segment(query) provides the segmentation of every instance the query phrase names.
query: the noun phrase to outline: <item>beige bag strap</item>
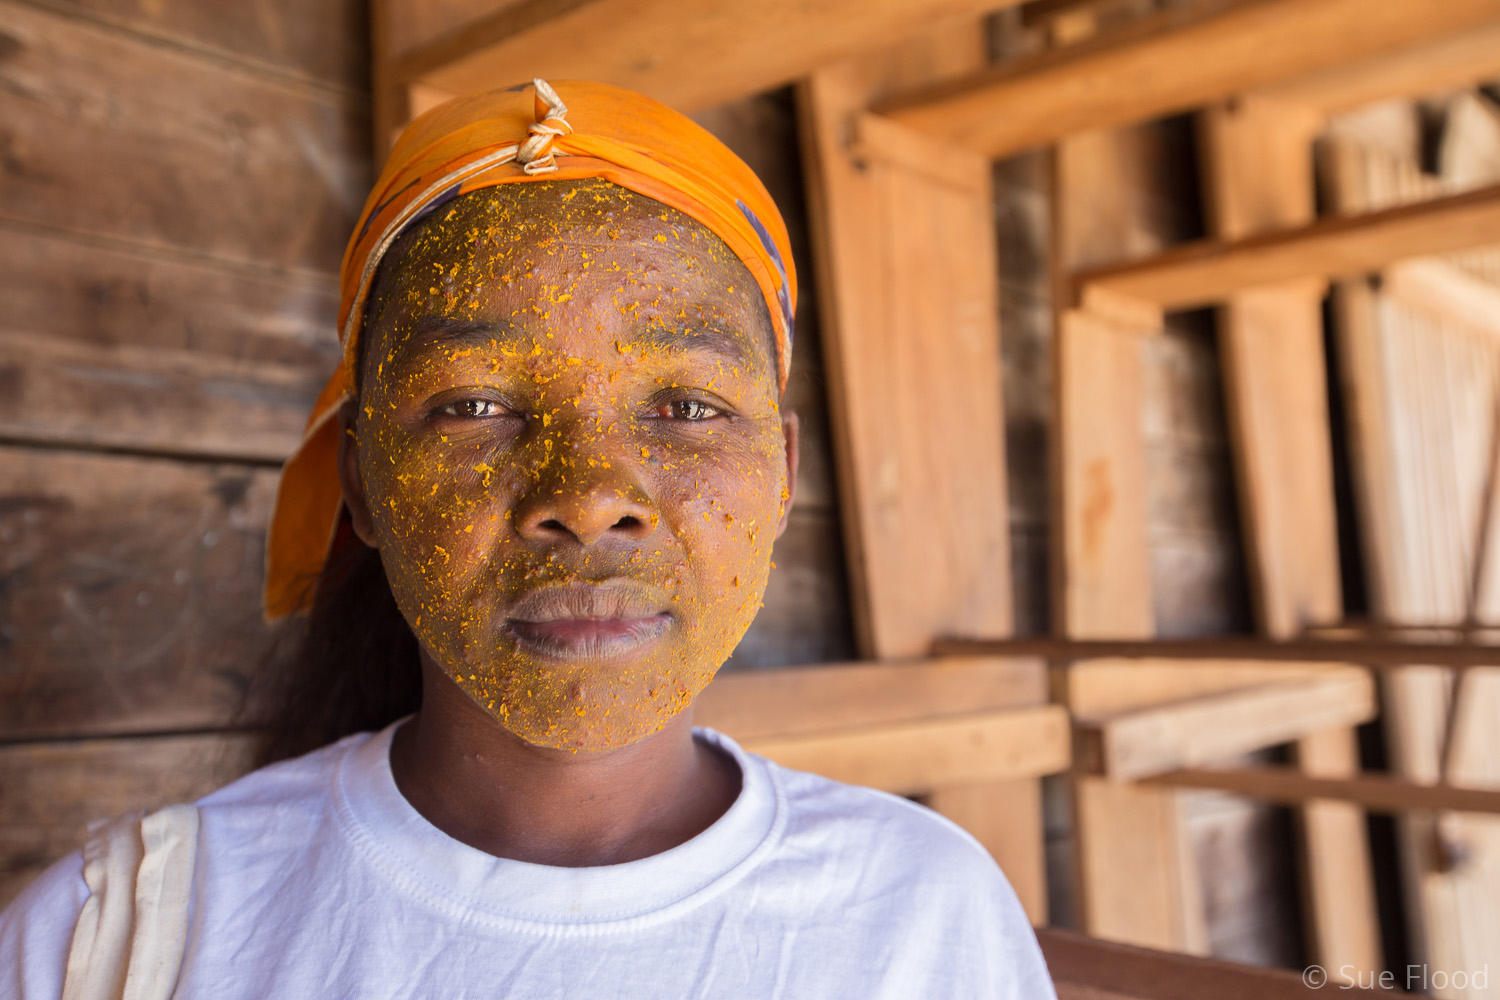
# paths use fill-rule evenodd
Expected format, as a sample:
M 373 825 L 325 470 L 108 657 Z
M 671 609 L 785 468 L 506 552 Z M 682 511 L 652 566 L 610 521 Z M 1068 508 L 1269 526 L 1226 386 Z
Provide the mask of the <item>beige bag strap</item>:
M 90 836 L 84 848 L 84 877 L 90 891 L 75 927 L 61 1000 L 168 1000 L 176 984 L 186 942 L 189 904 L 196 854 L 199 819 L 196 807 L 176 804 L 148 814 L 132 814 L 90 825 Z

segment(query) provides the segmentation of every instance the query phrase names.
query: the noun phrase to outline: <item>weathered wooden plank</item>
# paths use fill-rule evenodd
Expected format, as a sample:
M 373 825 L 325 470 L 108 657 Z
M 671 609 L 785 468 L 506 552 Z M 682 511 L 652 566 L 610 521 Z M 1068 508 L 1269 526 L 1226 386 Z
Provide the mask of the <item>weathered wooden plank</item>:
M 266 0 L 254 3 L 189 0 L 42 0 L 53 8 L 214 53 L 223 52 L 356 93 L 368 89 L 366 48 L 367 22 L 365 5 L 357 0 Z
M 749 6 L 729 0 L 689 3 L 682 0 L 596 0 L 561 4 L 469 2 L 467 17 L 451 2 L 437 16 L 408 14 L 398 8 L 422 6 L 414 0 L 390 4 L 393 76 L 404 83 L 417 80 L 453 93 L 492 89 L 539 76 L 568 79 L 595 79 L 637 90 L 684 110 L 694 110 L 778 86 L 847 55 L 891 45 L 946 20 L 970 19 L 1015 0 L 816 0 L 772 0 Z M 429 36 L 413 50 L 400 47 L 405 38 Z
M 1079 717 L 1075 729 L 1075 768 L 1119 780 L 1136 780 L 1173 770 L 1200 766 L 1295 740 L 1330 729 L 1360 725 L 1376 716 L 1373 680 L 1364 671 L 1353 669 L 1307 680 L 1278 682 L 1139 709 L 1100 719 Z
M 999 339 L 989 166 L 977 157 L 952 158 L 944 179 L 934 179 L 870 152 L 857 162 L 846 140 L 848 126 L 867 101 L 870 85 L 853 64 L 815 74 L 801 93 L 808 169 L 827 364 L 857 631 L 863 652 L 879 659 L 924 655 L 933 638 L 943 634 L 983 634 L 1009 631 L 1011 612 Z M 966 190 L 951 182 L 960 163 L 970 179 Z
M 336 334 L 337 288 L 332 278 L 280 276 L 256 269 L 220 265 L 190 256 L 143 252 L 135 246 L 0 224 L 0 329 L 95 345 L 125 344 L 199 352 L 245 361 L 331 369 L 339 357 Z
M 0 875 L 0 909 L 56 859 L 82 846 L 88 821 L 179 802 L 191 802 L 243 773 L 249 767 L 250 745 L 248 737 L 225 734 L 89 740 L 0 746 Z
M 1145 300 L 1167 309 L 1185 309 L 1220 303 L 1239 291 L 1299 279 L 1320 277 L 1343 278 L 1372 273 L 1399 261 L 1435 254 L 1451 253 L 1491 244 L 1500 228 L 1500 184 L 1469 192 L 1356 216 L 1324 219 L 1301 227 L 1235 241 L 1207 240 L 1165 252 L 1157 257 L 1118 267 L 1083 272 L 1074 277 L 1079 290 L 1092 285 L 1122 297 Z
M 0 332 L 0 435 L 11 442 L 136 450 L 243 461 L 281 462 L 300 442 L 306 417 L 326 377 L 327 369 L 241 362 L 204 353 L 123 346 L 90 346 L 47 338 Z
M 219 725 L 233 711 L 247 678 L 258 668 L 265 639 L 259 597 L 266 523 L 276 480 L 274 469 L 83 454 L 0 447 L 0 739 L 192 729 Z
M 1067 769 L 1069 758 L 1068 714 L 1061 706 L 1045 705 L 804 736 L 746 740 L 744 747 L 789 768 L 817 773 L 837 780 L 903 794 L 922 794 L 951 785 L 964 785 L 1038 777 Z
M 896 663 L 833 664 L 772 671 L 743 672 L 721 676 L 701 694 L 694 707 L 695 720 L 743 740 L 781 738 L 1045 703 L 1047 699 L 1045 669 L 1040 660 L 953 659 Z
M 0 2 L 7 57 L 0 64 L 0 112 L 8 167 L 0 176 L 0 216 L 52 228 L 96 233 L 156 246 L 169 246 L 264 267 L 334 273 L 368 184 L 363 115 L 343 98 L 246 73 L 15 0 Z
M 1387 0 L 1374 6 L 1363 0 L 1223 0 L 1216 2 L 1171 7 L 1113 32 L 903 96 L 878 108 L 917 130 L 997 157 L 1091 129 L 1126 125 L 1208 104 L 1259 87 L 1357 59 L 1388 54 L 1415 44 L 1500 20 L 1500 4 L 1493 0 L 1452 0 L 1436 7 L 1424 0 Z

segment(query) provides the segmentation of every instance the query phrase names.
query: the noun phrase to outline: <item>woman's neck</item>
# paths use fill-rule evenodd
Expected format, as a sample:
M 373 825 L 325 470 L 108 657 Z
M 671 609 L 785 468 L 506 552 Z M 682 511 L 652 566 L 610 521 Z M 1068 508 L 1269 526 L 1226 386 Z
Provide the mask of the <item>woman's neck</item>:
M 408 802 L 434 826 L 461 842 L 495 856 L 545 865 L 576 867 L 616 864 L 651 856 L 686 842 L 721 817 L 738 795 L 741 777 L 733 760 L 692 738 L 690 709 L 673 718 L 664 729 L 621 749 L 577 752 L 538 747 L 516 737 L 485 712 L 424 656 L 423 709 L 395 733 L 389 758 L 397 787 Z

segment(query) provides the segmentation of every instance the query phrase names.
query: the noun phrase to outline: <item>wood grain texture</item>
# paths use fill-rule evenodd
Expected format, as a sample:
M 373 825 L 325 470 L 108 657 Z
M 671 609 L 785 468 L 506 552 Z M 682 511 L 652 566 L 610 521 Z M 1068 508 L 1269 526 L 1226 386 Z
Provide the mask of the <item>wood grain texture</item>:
M 307 415 L 326 377 L 327 369 L 241 362 L 204 353 L 124 346 L 102 347 L 0 332 L 0 435 L 11 442 L 147 451 L 242 461 L 281 462 L 299 445 Z
M 1227 769 L 1188 768 L 1153 776 L 1145 780 L 1150 784 L 1175 787 L 1213 789 L 1294 805 L 1325 801 L 1329 804 L 1354 803 L 1370 811 L 1401 815 L 1408 812 L 1441 810 L 1470 813 L 1500 814 L 1500 791 L 1448 785 L 1422 784 L 1378 774 L 1362 774 L 1348 777 L 1326 778 L 1311 776 L 1296 768 Z
M 405 13 L 399 7 L 421 7 L 419 0 L 401 0 L 390 5 L 393 34 L 392 63 L 396 77 L 406 83 L 416 79 L 457 94 L 511 85 L 534 77 L 601 80 L 641 92 L 688 112 L 779 86 L 848 55 L 895 44 L 947 20 L 971 20 L 988 10 L 1007 5 L 1006 0 L 923 0 L 919 3 L 885 0 L 857 3 L 847 0 L 771 0 L 748 7 L 730 0 L 690 3 L 679 0 L 603 0 L 563 4 L 469 2 L 467 16 L 451 1 L 438 16 Z M 429 39 L 412 50 L 402 44 L 425 36 Z M 489 20 L 505 25 L 504 30 L 486 30 Z
M 0 739 L 191 729 L 222 725 L 234 709 L 247 677 L 258 665 L 264 639 L 259 597 L 265 528 L 276 480 L 275 471 L 247 466 L 94 455 L 0 447 Z
M 0 176 L 0 216 L 54 229 L 95 233 L 152 246 L 175 247 L 268 270 L 302 270 L 333 274 L 368 184 L 362 114 L 339 98 L 216 65 L 178 50 L 150 44 L 92 24 L 10 0 L 0 4 L 7 56 L 0 64 L 0 117 L 7 168 Z
M 244 773 L 248 766 L 250 747 L 247 737 L 219 734 L 35 743 L 0 748 L 0 849 L 0 909 L 55 860 L 83 846 L 88 821 L 180 802 L 191 802 Z
M 170 41 L 211 54 L 225 54 L 357 94 L 368 89 L 367 24 L 365 5 L 357 0 L 260 0 L 251 4 L 228 0 L 39 0 L 40 5 Z
M 331 371 L 339 356 L 335 327 L 337 307 L 337 282 L 321 276 L 299 279 L 176 253 L 149 253 L 127 243 L 0 223 L 0 331 L 29 334 L 82 345 L 152 347 L 206 354 L 248 363 L 262 363 Z
M 988 165 L 978 158 L 953 158 L 944 179 L 934 179 L 870 151 L 857 160 L 847 143 L 849 124 L 865 105 L 871 85 L 858 66 L 820 71 L 803 86 L 802 107 L 821 301 L 824 337 L 857 634 L 864 653 L 877 658 L 921 656 L 937 636 L 1009 631 L 1011 606 L 996 273 Z M 951 183 L 958 164 L 964 164 L 968 187 Z
M 914 128 L 997 157 L 1088 130 L 1121 126 L 1201 106 L 1259 87 L 1357 59 L 1394 53 L 1413 44 L 1500 21 L 1500 4 L 1492 0 L 1452 0 L 1437 7 L 1422 0 L 1389 0 L 1373 6 L 1363 0 L 1223 0 L 1168 8 L 1109 33 L 899 98 L 877 109 Z

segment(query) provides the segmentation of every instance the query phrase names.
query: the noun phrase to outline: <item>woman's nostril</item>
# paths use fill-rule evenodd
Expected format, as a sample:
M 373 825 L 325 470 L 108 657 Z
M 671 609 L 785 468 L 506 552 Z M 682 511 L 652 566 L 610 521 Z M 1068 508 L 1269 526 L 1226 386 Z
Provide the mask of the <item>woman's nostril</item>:
M 555 518 L 542 521 L 539 527 L 555 531 L 566 531 L 568 530 L 564 524 Z
M 615 529 L 629 530 L 637 528 L 642 525 L 642 521 L 638 517 L 631 515 L 627 515 L 620 518 L 612 527 Z

